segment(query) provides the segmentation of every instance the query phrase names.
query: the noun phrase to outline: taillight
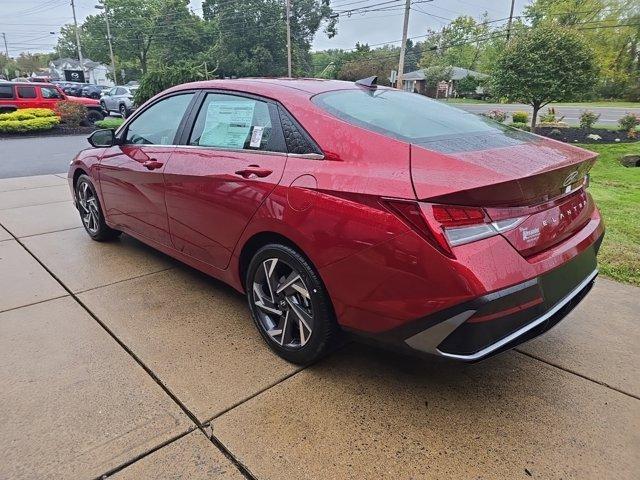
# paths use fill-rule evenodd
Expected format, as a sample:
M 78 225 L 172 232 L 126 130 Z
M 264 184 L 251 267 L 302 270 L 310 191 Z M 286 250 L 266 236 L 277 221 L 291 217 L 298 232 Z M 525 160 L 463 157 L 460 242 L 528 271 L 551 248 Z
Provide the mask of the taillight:
M 387 199 L 386 203 L 402 220 L 443 253 L 449 256 L 454 256 L 451 248 L 497 235 L 515 228 L 525 220 L 528 216 L 523 216 L 492 221 L 483 208 L 435 204 L 403 200 Z

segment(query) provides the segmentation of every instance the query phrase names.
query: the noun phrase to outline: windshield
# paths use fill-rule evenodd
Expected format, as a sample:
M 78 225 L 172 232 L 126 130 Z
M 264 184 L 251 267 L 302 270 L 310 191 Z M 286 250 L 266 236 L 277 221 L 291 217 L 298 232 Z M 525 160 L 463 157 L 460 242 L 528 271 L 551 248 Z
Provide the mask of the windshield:
M 472 133 L 495 133 L 502 132 L 504 128 L 486 119 L 417 94 L 388 89 L 367 90 L 366 89 L 333 91 L 318 95 L 313 98 L 314 103 L 333 115 L 350 123 L 405 141 L 419 143 L 433 139 Z

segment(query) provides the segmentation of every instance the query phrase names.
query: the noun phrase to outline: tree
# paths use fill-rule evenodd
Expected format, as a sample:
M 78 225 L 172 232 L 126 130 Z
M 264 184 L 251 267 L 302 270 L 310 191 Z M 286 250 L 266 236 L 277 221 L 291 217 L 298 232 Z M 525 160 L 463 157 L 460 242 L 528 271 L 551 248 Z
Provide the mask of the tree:
M 492 81 L 493 94 L 514 101 L 520 101 L 530 104 L 533 108 L 531 127 L 535 129 L 538 112 L 544 106 L 553 101 L 564 101 L 585 96 L 589 93 L 597 76 L 593 53 L 576 33 L 559 27 L 546 25 L 533 28 L 511 41 L 497 62 Z

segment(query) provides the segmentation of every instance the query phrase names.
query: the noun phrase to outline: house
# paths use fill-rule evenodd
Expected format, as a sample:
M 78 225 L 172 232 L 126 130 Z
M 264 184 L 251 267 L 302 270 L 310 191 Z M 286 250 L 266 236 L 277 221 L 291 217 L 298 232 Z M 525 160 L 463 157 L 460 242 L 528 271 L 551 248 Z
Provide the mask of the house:
M 456 86 L 459 81 L 469 76 L 478 79 L 483 79 L 489 76 L 486 74 L 460 67 L 448 67 L 450 80 L 446 81 L 442 81 L 435 84 L 427 85 L 427 77 L 425 73 L 425 69 L 421 69 L 403 74 L 403 87 L 405 91 L 414 92 L 436 98 L 445 97 L 457 96 L 458 92 Z M 478 94 L 484 94 L 481 90 Z M 477 88 L 482 90 L 482 86 Z
M 112 86 L 115 83 L 106 76 L 111 73 L 111 68 L 106 65 L 91 60 L 87 58 L 83 59 L 84 68 L 81 68 L 79 61 L 71 58 L 62 58 L 53 60 L 49 64 L 49 71 L 51 80 L 70 81 L 77 81 L 90 83 L 99 85 Z

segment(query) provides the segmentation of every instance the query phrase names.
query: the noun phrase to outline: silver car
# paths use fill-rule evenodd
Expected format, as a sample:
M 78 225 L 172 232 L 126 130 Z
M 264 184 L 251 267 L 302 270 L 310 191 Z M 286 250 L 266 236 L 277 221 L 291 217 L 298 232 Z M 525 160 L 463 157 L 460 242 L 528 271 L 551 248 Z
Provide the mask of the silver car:
M 113 112 L 118 113 L 125 119 L 135 109 L 134 96 L 137 86 L 114 86 L 101 97 L 100 102 L 102 109 L 108 114 Z

